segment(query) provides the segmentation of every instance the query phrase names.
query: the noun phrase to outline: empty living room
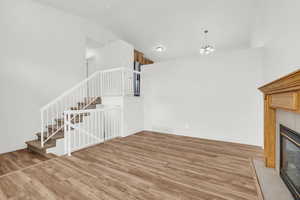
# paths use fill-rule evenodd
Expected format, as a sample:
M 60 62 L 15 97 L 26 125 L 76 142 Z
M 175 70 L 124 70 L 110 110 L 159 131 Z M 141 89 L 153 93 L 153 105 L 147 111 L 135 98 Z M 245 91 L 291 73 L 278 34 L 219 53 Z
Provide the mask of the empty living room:
M 300 200 L 300 0 L 106 0 L 0 0 L 0 120 L 1 129 L 0 140 L 0 200 Z

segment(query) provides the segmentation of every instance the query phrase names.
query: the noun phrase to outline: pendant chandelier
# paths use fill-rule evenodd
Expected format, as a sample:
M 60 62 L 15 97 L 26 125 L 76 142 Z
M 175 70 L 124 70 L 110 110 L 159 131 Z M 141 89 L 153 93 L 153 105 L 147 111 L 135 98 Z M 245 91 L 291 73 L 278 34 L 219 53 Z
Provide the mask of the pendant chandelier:
M 203 55 L 207 55 L 215 51 L 215 48 L 211 45 L 209 45 L 208 40 L 208 30 L 205 30 L 204 33 L 204 40 L 203 45 L 200 49 L 200 54 Z

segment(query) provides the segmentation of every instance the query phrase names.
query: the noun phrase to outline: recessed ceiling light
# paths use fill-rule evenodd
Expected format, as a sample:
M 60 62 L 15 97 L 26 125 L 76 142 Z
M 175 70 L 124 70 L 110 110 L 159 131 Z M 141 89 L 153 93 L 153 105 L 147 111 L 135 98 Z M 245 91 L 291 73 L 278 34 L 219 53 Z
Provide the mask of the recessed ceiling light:
M 166 51 L 166 47 L 162 45 L 158 45 L 154 47 L 154 51 L 158 52 L 162 52 Z

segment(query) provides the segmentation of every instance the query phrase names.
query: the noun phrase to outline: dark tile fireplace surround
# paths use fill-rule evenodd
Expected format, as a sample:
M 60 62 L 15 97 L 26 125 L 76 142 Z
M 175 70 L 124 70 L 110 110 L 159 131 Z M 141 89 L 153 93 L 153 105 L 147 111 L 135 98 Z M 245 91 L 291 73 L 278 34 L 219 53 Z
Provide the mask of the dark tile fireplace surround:
M 295 199 L 296 200 L 300 200 L 300 133 L 298 133 L 282 125 L 280 125 L 280 175 L 283 180 L 293 195 Z

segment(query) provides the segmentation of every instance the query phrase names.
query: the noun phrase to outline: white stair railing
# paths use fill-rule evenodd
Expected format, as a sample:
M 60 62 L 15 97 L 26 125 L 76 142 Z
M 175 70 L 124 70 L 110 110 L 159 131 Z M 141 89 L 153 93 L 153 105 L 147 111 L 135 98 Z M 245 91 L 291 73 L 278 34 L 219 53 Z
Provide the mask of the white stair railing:
M 124 69 L 126 68 L 114 68 L 108 70 L 100 71 L 96 72 L 86 79 L 79 83 L 75 86 L 61 95 L 45 106 L 41 110 L 41 147 L 54 136 L 60 132 L 63 132 L 64 126 L 64 117 L 63 113 L 67 110 L 82 110 L 89 109 L 91 106 L 99 101 L 101 97 L 110 96 L 117 96 L 134 95 L 134 91 L 133 74 L 140 74 L 140 72 Z
M 69 155 L 73 152 L 93 145 L 98 144 L 117 137 L 121 136 L 122 127 L 121 116 L 121 108 L 118 106 L 109 107 L 100 109 L 85 110 L 69 111 L 65 111 L 64 114 L 65 124 L 64 128 L 65 136 L 65 154 Z

